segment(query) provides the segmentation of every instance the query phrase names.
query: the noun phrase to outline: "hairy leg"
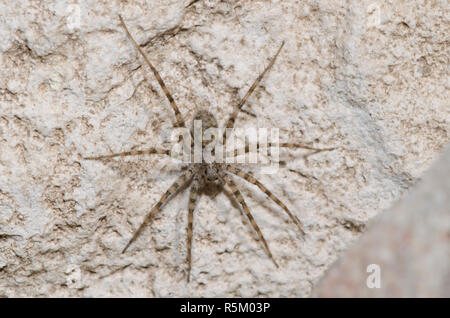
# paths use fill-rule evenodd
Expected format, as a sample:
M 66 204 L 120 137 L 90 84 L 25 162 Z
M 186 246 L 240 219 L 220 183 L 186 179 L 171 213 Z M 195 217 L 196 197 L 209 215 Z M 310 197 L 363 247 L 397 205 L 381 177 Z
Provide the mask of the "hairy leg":
M 317 148 L 310 146 L 302 144 L 296 143 L 280 143 L 279 142 L 278 147 L 282 148 L 301 149 L 311 150 L 314 151 L 312 154 L 324 151 L 331 151 L 337 149 L 335 148 Z M 246 146 L 238 149 L 234 149 L 234 151 L 230 151 L 226 153 L 228 158 L 232 157 L 236 157 L 239 155 L 246 154 L 250 152 L 250 148 L 248 144 Z M 270 156 L 270 147 L 277 146 L 276 144 L 272 143 L 268 142 L 270 143 L 267 143 L 267 149 Z M 261 147 L 259 143 L 257 143 L 256 147 L 257 152 Z
M 170 150 L 161 149 L 149 148 L 151 149 L 142 150 L 130 151 L 119 153 L 94 157 L 86 157 L 83 159 L 88 160 L 95 160 L 108 159 L 110 158 L 122 156 L 122 157 L 127 156 L 141 155 L 148 154 L 161 154 L 170 155 Z
M 141 54 L 145 61 L 152 71 L 168 100 L 175 114 L 177 120 L 173 127 L 186 127 L 185 122 L 172 96 L 168 90 L 164 82 L 156 69 L 150 61 L 146 56 L 143 51 L 131 35 L 121 15 L 118 16 L 124 29 L 128 37 L 139 52 Z
M 227 166 L 227 171 L 246 180 L 246 181 L 255 185 L 262 191 L 273 201 L 277 204 L 288 214 L 291 219 L 297 226 L 302 234 L 304 236 L 304 230 L 303 232 L 301 221 L 294 215 L 293 215 L 287 207 L 260 182 L 254 177 L 250 174 L 242 170 L 232 166 Z
M 241 109 L 249 97 L 253 92 L 255 89 L 259 84 L 269 69 L 274 65 L 275 61 L 281 50 L 284 45 L 285 42 L 283 41 L 278 50 L 274 56 L 271 60 L 269 64 L 254 82 L 238 105 L 236 106 L 225 127 L 228 128 L 233 128 L 236 119 L 238 114 L 241 110 Z M 226 142 L 226 130 L 224 132 L 223 139 L 224 141 L 223 143 L 225 146 Z
M 162 196 L 160 199 L 152 209 L 146 216 L 144 220 L 137 230 L 134 233 L 132 237 L 122 251 L 123 254 L 127 249 L 134 241 L 140 233 L 145 225 L 148 223 L 151 218 L 156 212 L 160 210 L 161 206 L 170 200 L 170 196 L 179 189 L 182 185 L 191 180 L 193 173 L 192 171 L 188 170 L 176 180 Z
M 267 253 L 277 268 L 279 266 L 278 265 L 273 257 L 268 245 L 259 227 L 256 223 L 243 197 L 241 193 L 234 182 L 229 177 L 228 175 L 224 175 L 220 177 L 230 188 L 234 197 L 235 197 L 242 207 L 252 226 L 257 233 L 262 242 L 265 247 Z
M 194 179 L 191 189 L 190 195 L 189 198 L 188 217 L 187 238 L 187 256 L 188 274 L 187 279 L 188 283 L 190 281 L 191 265 L 191 249 L 192 245 L 193 227 L 193 214 L 197 200 L 198 196 L 199 188 L 199 181 L 196 179 Z

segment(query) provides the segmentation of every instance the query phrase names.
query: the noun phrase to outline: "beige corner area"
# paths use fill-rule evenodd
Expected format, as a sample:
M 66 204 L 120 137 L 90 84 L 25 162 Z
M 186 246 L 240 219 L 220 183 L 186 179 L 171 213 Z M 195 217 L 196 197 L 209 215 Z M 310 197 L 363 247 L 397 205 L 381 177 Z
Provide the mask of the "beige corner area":
M 416 186 L 389 210 L 382 213 L 371 221 L 370 227 L 357 243 L 341 255 L 339 259 L 316 287 L 313 295 L 320 297 L 450 297 L 450 147 L 447 147 L 439 159 Z
M 19 1 L 7 0 L 0 2 L 0 296 L 83 297 L 123 296 L 162 297 L 309 297 L 314 293 L 320 296 L 379 296 L 365 287 L 365 267 L 339 265 L 352 255 L 348 248 L 369 240 L 368 226 L 383 210 L 403 209 L 402 222 L 411 225 L 411 239 L 419 248 L 410 254 L 427 250 L 432 254 L 419 268 L 427 284 L 405 278 L 397 282 L 395 274 L 380 277 L 394 286 L 384 296 L 449 296 L 449 290 L 427 270 L 434 271 L 449 286 L 448 254 L 448 209 L 430 199 L 433 195 L 448 196 L 448 162 L 421 181 L 450 138 L 448 70 L 449 60 L 447 2 L 429 1 L 420 4 L 410 1 L 220 1 L 200 0 L 186 8 L 190 1 Z M 311 154 L 305 150 L 282 150 L 279 157 L 286 162 L 275 174 L 263 174 L 257 164 L 245 167 L 282 200 L 304 224 L 304 238 L 283 211 L 253 185 L 236 180 L 280 267 L 276 269 L 238 205 L 218 188 L 203 192 L 195 212 L 191 283 L 186 282 L 186 237 L 188 190 L 181 191 L 166 205 L 124 255 L 120 252 L 148 212 L 179 174 L 180 166 L 168 157 L 153 155 L 87 162 L 84 157 L 158 146 L 170 148 L 169 132 L 176 118 L 155 78 L 121 29 L 118 13 L 122 15 L 135 38 L 160 73 L 189 125 L 197 109 L 208 109 L 222 125 L 284 40 L 285 44 L 277 60 L 239 115 L 235 127 L 279 128 L 280 142 L 295 142 L 334 150 Z M 441 232 L 434 245 L 425 244 L 430 235 L 416 223 L 434 206 L 444 221 L 440 223 L 422 218 Z M 388 254 L 402 245 L 390 244 L 386 236 L 382 245 Z M 367 243 L 364 252 L 371 256 L 378 245 Z M 412 287 L 403 294 L 397 291 L 403 283 Z M 408 222 L 409 203 L 416 208 Z M 408 199 L 407 192 L 425 194 Z M 351 281 L 351 288 L 335 287 Z M 380 262 L 383 276 L 388 265 Z M 447 262 L 437 262 L 443 254 Z M 386 227 L 393 227 L 385 216 Z

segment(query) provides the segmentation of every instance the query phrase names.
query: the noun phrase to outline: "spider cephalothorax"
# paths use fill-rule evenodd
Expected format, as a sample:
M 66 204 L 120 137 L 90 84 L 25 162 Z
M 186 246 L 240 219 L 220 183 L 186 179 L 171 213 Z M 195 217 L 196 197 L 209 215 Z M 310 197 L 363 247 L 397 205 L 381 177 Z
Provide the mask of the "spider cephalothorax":
M 220 132 L 220 136 L 211 130 L 218 127 L 217 122 L 213 115 L 206 111 L 200 111 L 195 114 L 192 128 L 189 133 L 194 138 L 191 146 L 195 146 L 195 138 L 201 137 L 201 142 L 199 147 L 201 154 L 201 158 L 189 163 L 188 167 L 169 188 L 152 208 L 126 245 L 122 252 L 125 252 L 130 245 L 137 237 L 143 228 L 170 198 L 179 189 L 185 185 L 191 185 L 188 209 L 187 244 L 187 279 L 190 280 L 191 264 L 191 253 L 193 229 L 193 215 L 200 190 L 212 183 L 228 187 L 231 191 L 232 195 L 238 202 L 263 244 L 268 255 L 275 265 L 278 266 L 261 231 L 255 221 L 240 191 L 233 180 L 232 176 L 241 178 L 256 186 L 262 191 L 274 202 L 285 211 L 292 221 L 298 226 L 299 230 L 303 233 L 301 222 L 285 205 L 251 174 L 239 168 L 237 164 L 226 164 L 207 157 L 208 151 L 215 156 L 214 149 L 217 142 L 227 143 L 225 132 Z M 140 53 L 158 81 L 174 112 L 176 119 L 175 127 L 186 127 L 185 122 L 172 96 L 169 92 L 160 75 L 130 34 L 121 16 L 119 16 L 122 26 L 131 42 Z M 236 107 L 226 123 L 225 128 L 229 129 L 233 128 L 235 120 L 242 107 L 263 78 L 267 71 L 272 67 L 284 44 L 284 41 L 268 65 L 255 81 Z M 152 154 L 170 155 L 170 150 L 154 148 L 143 150 L 131 151 L 101 156 L 84 158 L 90 160 L 96 160 L 135 155 Z M 278 146 L 292 148 L 301 148 L 318 151 L 329 150 L 333 149 L 319 149 L 299 144 L 283 143 Z M 198 130 L 196 124 L 200 124 Z
M 198 168 L 197 172 L 202 178 L 205 183 L 213 183 L 218 184 L 220 180 L 220 172 L 223 168 L 219 165 L 221 164 L 212 163 L 206 164 L 208 163 L 202 163 Z

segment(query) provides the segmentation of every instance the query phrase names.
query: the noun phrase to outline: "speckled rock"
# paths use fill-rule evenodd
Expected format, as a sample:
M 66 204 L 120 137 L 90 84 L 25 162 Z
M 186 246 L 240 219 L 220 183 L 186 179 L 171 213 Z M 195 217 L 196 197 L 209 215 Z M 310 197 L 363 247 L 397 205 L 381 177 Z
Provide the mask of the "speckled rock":
M 189 1 L 77 1 L 5 1 L 0 2 L 0 296 L 247 296 L 310 297 L 314 285 L 347 246 L 359 238 L 369 220 L 400 198 L 420 177 L 449 139 L 448 39 L 449 29 L 445 15 L 446 1 L 409 2 L 367 1 L 198 1 L 187 8 Z M 203 193 L 195 213 L 192 273 L 191 283 L 186 282 L 186 235 L 188 191 L 182 191 L 168 203 L 125 254 L 120 252 L 143 218 L 177 176 L 178 165 L 163 156 L 141 156 L 103 161 L 85 161 L 82 157 L 149 147 L 156 144 L 169 148 L 168 134 L 175 118 L 155 78 L 127 38 L 118 21 L 120 12 L 134 36 L 161 74 L 189 124 L 197 109 L 210 109 L 222 125 L 283 40 L 287 41 L 276 63 L 244 107 L 235 127 L 279 127 L 281 141 L 300 142 L 336 150 L 306 156 L 307 151 L 282 151 L 280 155 L 287 165 L 273 175 L 261 174 L 257 166 L 247 167 L 304 222 L 306 234 L 303 238 L 285 214 L 253 186 L 237 181 L 280 266 L 275 268 L 236 203 L 217 188 Z

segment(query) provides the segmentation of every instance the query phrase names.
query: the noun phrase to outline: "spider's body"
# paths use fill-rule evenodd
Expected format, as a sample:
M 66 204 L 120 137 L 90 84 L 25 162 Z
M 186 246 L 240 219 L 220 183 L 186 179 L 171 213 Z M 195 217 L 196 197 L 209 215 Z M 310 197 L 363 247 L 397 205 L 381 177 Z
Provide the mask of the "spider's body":
M 194 133 L 195 126 L 195 122 L 201 122 L 202 134 L 202 142 L 207 142 L 207 141 L 203 136 L 205 135 L 205 131 L 210 128 L 218 128 L 218 124 L 213 114 L 208 111 L 202 110 L 200 110 L 195 114 L 192 126 L 192 133 Z M 207 144 L 203 144 L 204 147 Z
M 193 216 L 199 192 L 204 188 L 212 184 L 228 187 L 231 191 L 232 195 L 238 202 L 263 244 L 268 255 L 276 266 L 278 266 L 260 229 L 256 223 L 240 191 L 230 176 L 239 177 L 256 186 L 262 191 L 274 202 L 285 211 L 293 222 L 298 226 L 299 230 L 303 233 L 301 222 L 285 205 L 251 174 L 240 169 L 237 164 L 231 164 L 208 160 L 206 154 L 210 149 L 213 156 L 216 143 L 221 142 L 226 146 L 226 136 L 224 132 L 222 139 L 208 133 L 209 128 L 219 128 L 214 115 L 206 111 L 198 111 L 195 115 L 190 133 L 194 140 L 191 144 L 191 150 L 197 138 L 201 136 L 201 160 L 191 162 L 188 167 L 169 188 L 146 216 L 142 223 L 123 250 L 124 253 L 130 245 L 136 239 L 143 228 L 149 222 L 153 215 L 159 211 L 164 204 L 168 202 L 173 194 L 184 185 L 191 185 L 190 190 L 188 210 L 187 243 L 187 256 L 188 272 L 187 279 L 190 280 L 191 262 L 191 253 L 193 230 Z M 185 122 L 173 98 L 164 83 L 160 75 L 130 34 L 121 16 L 119 16 L 122 25 L 128 37 L 144 59 L 152 71 L 166 96 L 175 115 L 176 119 L 174 127 L 186 127 Z M 237 116 L 245 102 L 259 84 L 265 74 L 273 65 L 285 42 L 283 42 L 269 64 L 258 77 L 237 106 L 226 123 L 225 128 L 233 128 Z M 84 158 L 90 160 L 99 160 L 122 156 L 128 156 L 146 154 L 157 154 L 170 155 L 170 150 L 154 148 L 143 150 L 131 151 L 101 156 Z M 332 149 L 319 149 L 298 144 L 284 143 L 280 147 L 301 148 L 319 151 Z
M 210 183 L 215 185 L 219 184 L 222 169 L 223 171 L 223 167 L 221 164 L 215 163 L 203 163 L 196 166 L 194 166 L 194 175 L 198 175 L 198 179 L 202 184 L 206 185 Z

